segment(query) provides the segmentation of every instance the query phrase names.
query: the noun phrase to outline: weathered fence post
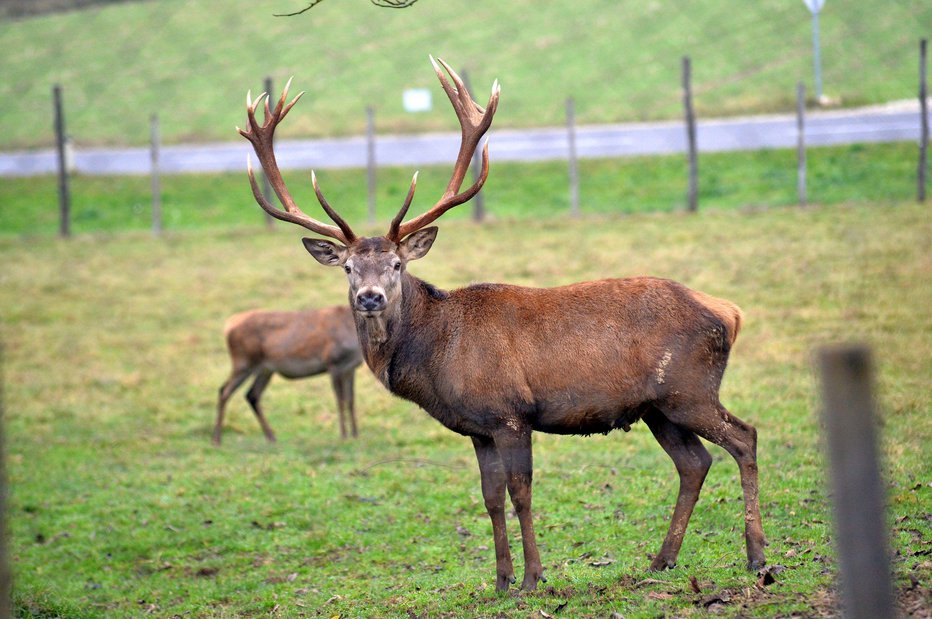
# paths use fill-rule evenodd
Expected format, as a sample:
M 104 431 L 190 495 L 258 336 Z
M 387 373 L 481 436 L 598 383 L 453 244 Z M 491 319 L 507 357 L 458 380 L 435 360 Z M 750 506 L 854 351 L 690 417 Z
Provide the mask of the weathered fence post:
M 806 167 L 805 126 L 805 85 L 800 81 L 797 85 L 797 157 L 798 161 L 797 170 L 797 189 L 799 205 L 804 208 L 807 204 Z
M 927 39 L 921 39 L 920 44 L 919 94 L 920 104 L 921 128 L 918 173 L 918 187 L 917 198 L 919 202 L 924 202 L 926 193 L 926 179 L 928 164 L 929 126 L 928 117 L 927 65 Z
M 267 202 L 274 204 L 273 200 L 277 200 L 277 197 L 273 197 L 273 193 L 270 181 L 264 171 L 262 172 L 263 186 L 263 194 Z M 268 75 L 264 81 L 264 89 L 269 100 L 274 100 L 272 88 L 273 88 L 272 78 Z M 265 217 L 266 226 L 270 229 L 274 228 L 274 219 L 271 214 L 263 210 Z
M 580 217 L 579 188 L 578 169 L 576 143 L 575 126 L 575 118 L 574 99 L 569 96 L 566 101 L 566 117 L 568 140 L 568 167 L 570 202 L 570 207 L 571 217 Z
M 884 491 L 878 464 L 878 453 L 874 428 L 876 423 L 872 389 L 872 370 L 869 350 L 865 346 L 849 345 L 819 349 L 818 357 L 822 386 L 823 411 L 831 471 L 837 550 L 839 558 L 843 613 L 845 617 L 860 619 L 894 616 L 889 572 L 890 568 L 884 514 Z
M 162 217 L 159 160 L 160 142 L 160 131 L 158 115 L 153 113 L 150 120 L 150 151 L 151 173 L 152 211 L 152 232 L 154 236 L 159 236 L 162 231 Z
M 484 198 L 484 192 L 480 191 L 472 200 L 473 209 L 472 216 L 473 221 L 478 223 L 483 221 L 485 217 Z M 472 164 L 472 175 L 474 183 L 478 181 L 481 173 L 482 149 L 477 147 L 473 155 Z M 473 92 L 469 78 L 468 73 L 465 69 L 461 71 L 462 80 L 468 92 Z
M 366 109 L 367 119 L 367 177 L 368 199 L 368 221 L 370 225 L 374 225 L 376 218 L 376 171 L 375 148 L 375 127 L 374 108 L 368 105 Z
M 683 97 L 687 132 L 689 177 L 688 181 L 687 210 L 691 212 L 697 212 L 698 188 L 698 173 L 695 118 L 692 100 L 691 83 L 691 64 L 689 56 L 684 56 L 682 60 L 682 75 Z
M 54 110 L 54 121 L 56 136 L 58 164 L 58 179 L 60 222 L 59 230 L 60 236 L 67 238 L 71 236 L 70 221 L 70 202 L 69 173 L 66 162 L 66 133 L 63 106 L 62 87 L 56 83 L 53 88 Z

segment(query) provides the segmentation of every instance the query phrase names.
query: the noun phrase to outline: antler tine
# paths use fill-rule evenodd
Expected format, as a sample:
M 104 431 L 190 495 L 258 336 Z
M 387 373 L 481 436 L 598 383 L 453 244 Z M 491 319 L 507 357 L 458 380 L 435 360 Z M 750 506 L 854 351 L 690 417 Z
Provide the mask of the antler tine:
M 465 192 L 459 192 L 469 167 L 470 162 L 481 139 L 490 126 L 497 107 L 500 95 L 500 85 L 496 79 L 493 84 L 488 104 L 484 109 L 474 101 L 460 76 L 444 61 L 430 56 L 430 60 L 445 92 L 450 100 L 461 126 L 461 143 L 451 178 L 441 199 L 427 212 L 406 223 L 396 226 L 394 220 L 390 232 L 390 238 L 395 237 L 399 240 L 434 221 L 448 210 L 471 199 L 483 187 L 488 175 L 488 143 L 484 147 L 482 155 L 482 167 L 480 178 Z M 396 218 L 400 223 L 409 205 L 407 202 Z M 452 86 L 442 70 L 446 70 L 453 82 Z
M 347 242 L 353 242 L 357 238 L 345 220 L 332 208 L 324 197 L 317 181 L 316 173 L 312 170 L 311 173 L 312 185 L 319 202 L 323 209 L 328 215 L 338 226 L 342 232 Z
M 452 208 L 471 200 L 481 189 L 488 177 L 489 165 L 488 144 L 486 143 L 482 153 L 482 162 L 480 175 L 476 182 L 464 192 L 450 195 L 447 194 L 428 211 L 413 219 L 400 225 L 395 240 L 399 240 L 420 229 L 430 224 Z M 407 205 L 403 209 L 407 211 Z
M 400 226 L 412 202 L 416 188 L 419 171 L 414 173 L 409 190 L 403 205 L 391 223 L 389 231 L 388 238 L 394 242 L 398 242 L 403 238 L 400 234 Z
M 320 222 L 306 215 L 296 204 L 285 184 L 275 158 L 273 146 L 274 132 L 277 125 L 297 102 L 305 92 L 299 93 L 286 105 L 287 95 L 291 82 L 290 78 L 275 106 L 272 110 L 267 93 L 263 93 L 253 102 L 251 98 L 251 93 L 247 92 L 247 114 L 248 130 L 237 128 L 238 132 L 251 142 L 265 174 L 284 207 L 284 212 L 270 204 L 259 191 L 251 167 L 251 162 L 248 162 L 248 172 L 254 196 L 261 207 L 275 218 L 302 226 L 316 233 L 336 239 L 345 244 L 351 244 L 356 238 L 349 226 L 323 199 L 315 183 L 315 189 L 326 213 L 339 225 L 335 226 Z M 264 98 L 265 122 L 260 125 L 255 116 L 256 110 Z
M 316 233 L 322 234 L 345 242 L 335 227 L 315 222 L 312 218 L 282 210 L 275 207 L 265 198 L 256 180 L 251 162 L 251 158 L 247 158 L 247 172 L 254 197 L 259 205 L 268 213 L 277 219 L 302 226 Z M 314 226 L 315 223 L 321 226 L 332 229 L 337 231 L 337 236 L 326 231 Z

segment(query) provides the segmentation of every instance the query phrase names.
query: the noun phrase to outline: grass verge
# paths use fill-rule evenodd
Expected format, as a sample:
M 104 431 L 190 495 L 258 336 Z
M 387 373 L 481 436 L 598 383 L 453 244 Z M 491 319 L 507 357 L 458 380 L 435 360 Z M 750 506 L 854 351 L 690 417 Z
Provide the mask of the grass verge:
M 821 204 L 909 200 L 915 195 L 916 146 L 908 142 L 811 148 L 808 157 L 809 201 Z M 685 205 L 686 165 L 682 155 L 580 161 L 581 207 L 585 215 L 606 215 L 681 211 Z M 700 157 L 700 209 L 725 210 L 792 205 L 797 202 L 795 151 L 786 150 L 705 154 Z M 179 175 L 162 177 L 163 225 L 170 230 L 188 230 L 256 224 L 264 217 L 251 196 L 245 173 L 217 175 Z M 529 163 L 495 163 L 483 192 L 488 214 L 495 219 L 564 218 L 570 209 L 566 162 Z M 151 193 L 149 177 L 78 177 L 72 179 L 72 229 L 77 233 L 145 230 L 151 227 Z M 53 177 L 6 179 L 0 186 L 0 234 L 51 235 L 58 233 L 57 179 Z M 366 170 L 337 170 L 320 173 L 320 181 L 327 197 L 353 225 L 367 220 Z M 413 170 L 408 168 L 383 168 L 378 171 L 377 218 L 386 226 L 404 200 Z M 414 207 L 432 202 L 442 193 L 451 172 L 447 165 L 422 169 Z M 307 213 L 320 213 L 306 172 L 285 173 L 291 191 Z M 450 212 L 449 218 L 468 218 L 469 206 Z

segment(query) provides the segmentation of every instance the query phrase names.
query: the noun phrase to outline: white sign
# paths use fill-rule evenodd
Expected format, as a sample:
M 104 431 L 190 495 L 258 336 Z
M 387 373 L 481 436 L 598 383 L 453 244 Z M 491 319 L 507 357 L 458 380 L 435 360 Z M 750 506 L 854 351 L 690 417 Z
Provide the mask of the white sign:
M 407 89 L 403 91 L 403 106 L 405 111 L 413 113 L 430 111 L 432 108 L 432 102 L 431 91 L 427 89 L 419 88 L 417 89 Z
M 813 14 L 819 13 L 825 4 L 825 0 L 803 0 L 804 3 L 809 9 Z

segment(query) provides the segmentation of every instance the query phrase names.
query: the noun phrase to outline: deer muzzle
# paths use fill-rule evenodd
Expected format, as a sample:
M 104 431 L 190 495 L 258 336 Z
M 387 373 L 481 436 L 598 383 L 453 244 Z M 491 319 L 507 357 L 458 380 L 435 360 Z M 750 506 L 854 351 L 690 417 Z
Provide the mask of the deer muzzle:
M 374 315 L 382 312 L 386 308 L 387 300 L 383 290 L 378 287 L 366 287 L 357 292 L 354 305 L 356 311 L 368 315 Z

